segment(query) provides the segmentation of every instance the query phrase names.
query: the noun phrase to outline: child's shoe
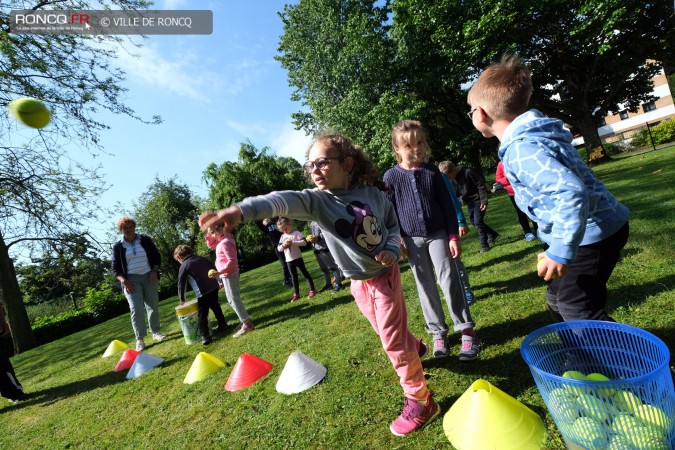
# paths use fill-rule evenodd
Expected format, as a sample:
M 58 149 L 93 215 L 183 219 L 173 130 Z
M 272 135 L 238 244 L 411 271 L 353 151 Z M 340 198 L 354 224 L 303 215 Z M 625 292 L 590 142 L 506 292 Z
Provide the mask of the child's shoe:
M 462 343 L 461 348 L 459 353 L 459 357 L 460 361 L 468 361 L 473 360 L 477 358 L 480 351 L 480 346 L 478 338 L 474 336 L 468 335 L 461 335 Z
M 441 410 L 440 406 L 434 401 L 431 392 L 425 405 L 419 403 L 414 400 L 406 398 L 401 415 L 390 424 L 390 431 L 395 435 L 400 436 L 404 436 L 414 431 L 422 428 L 429 423 L 439 415 Z
M 212 343 L 212 338 L 209 336 L 202 338 L 202 344 L 204 345 L 208 345 Z
M 335 293 L 336 293 L 343 289 L 343 286 L 341 284 L 337 284 L 333 287 L 332 291 Z
M 428 353 L 429 349 L 429 347 L 425 344 L 423 342 L 420 338 L 419 343 L 418 355 L 421 361 Z
M 526 241 L 532 241 L 536 239 L 535 235 L 532 233 L 526 233 L 524 237 Z
M 137 352 L 141 352 L 144 351 L 145 347 L 145 344 L 143 339 L 137 339 L 136 346 L 136 350 Z
M 446 358 L 448 355 L 448 349 L 447 342 L 446 338 L 439 338 L 434 340 L 434 348 L 433 352 L 434 358 Z
M 324 292 L 329 290 L 333 287 L 332 284 L 326 284 L 320 291 L 320 292 Z
M 310 290 L 307 298 L 309 299 L 313 298 L 316 294 L 316 291 L 314 290 Z
M 291 302 L 294 302 L 298 300 L 299 299 L 299 295 L 298 294 L 294 294 L 291 300 Z

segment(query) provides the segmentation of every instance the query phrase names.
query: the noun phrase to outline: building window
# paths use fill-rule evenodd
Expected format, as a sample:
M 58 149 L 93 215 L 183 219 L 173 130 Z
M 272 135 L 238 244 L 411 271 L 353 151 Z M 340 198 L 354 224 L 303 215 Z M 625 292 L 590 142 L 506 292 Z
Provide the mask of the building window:
M 656 106 L 654 101 L 650 101 L 652 102 L 644 103 L 643 102 L 642 106 L 644 113 L 648 113 L 647 112 L 656 110 Z
M 625 120 L 628 119 L 628 113 L 625 109 L 623 112 L 622 110 L 619 114 L 621 120 Z

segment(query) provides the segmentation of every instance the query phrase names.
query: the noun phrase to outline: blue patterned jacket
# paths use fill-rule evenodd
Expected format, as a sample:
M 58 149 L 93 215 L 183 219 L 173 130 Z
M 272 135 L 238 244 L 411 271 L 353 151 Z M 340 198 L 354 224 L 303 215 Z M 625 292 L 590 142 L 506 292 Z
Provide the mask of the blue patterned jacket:
M 576 148 L 571 144 L 572 134 L 563 127 L 562 121 L 544 116 L 539 110 L 531 109 L 515 119 L 504 132 L 499 149 L 499 157 L 503 163 L 506 175 L 515 191 L 515 200 L 519 208 L 538 224 L 538 237 L 550 246 L 546 253 L 549 258 L 567 265 L 575 258 L 578 247 L 598 242 L 610 236 L 620 229 L 628 220 L 628 209 L 615 198 L 581 158 Z

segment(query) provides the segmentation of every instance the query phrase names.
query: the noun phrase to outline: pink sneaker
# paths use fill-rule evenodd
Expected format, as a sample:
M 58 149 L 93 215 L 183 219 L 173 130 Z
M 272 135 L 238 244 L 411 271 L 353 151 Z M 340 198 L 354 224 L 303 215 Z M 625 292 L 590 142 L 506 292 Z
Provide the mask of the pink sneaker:
M 400 416 L 390 424 L 390 429 L 393 434 L 399 436 L 404 436 L 414 431 L 421 429 L 436 418 L 440 414 L 441 408 L 433 399 L 432 394 L 430 394 L 426 405 L 421 404 L 411 399 L 405 398 L 403 410 Z
M 314 290 L 310 290 L 308 295 L 308 299 L 310 299 L 316 295 L 316 291 Z
M 294 302 L 299 299 L 299 295 L 298 294 L 294 294 L 291 300 L 291 302 Z

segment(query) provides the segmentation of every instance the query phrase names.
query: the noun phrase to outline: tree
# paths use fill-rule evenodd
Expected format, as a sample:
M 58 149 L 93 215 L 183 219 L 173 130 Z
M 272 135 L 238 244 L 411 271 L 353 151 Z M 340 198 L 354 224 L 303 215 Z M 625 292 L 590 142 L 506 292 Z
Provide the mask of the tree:
M 29 96 L 42 99 L 52 111 L 52 124 L 39 131 L 24 128 L 9 119 L 3 107 L 0 119 L 0 135 L 4 136 L 0 150 L 0 289 L 10 325 L 15 351 L 20 352 L 35 346 L 11 255 L 28 254 L 42 241 L 67 242 L 69 236 L 85 234 L 85 222 L 94 218 L 99 211 L 96 201 L 105 186 L 99 174 L 99 167 L 89 168 L 77 163 L 76 149 L 85 150 L 94 155 L 102 150 L 98 132 L 108 127 L 96 116 L 100 110 L 141 119 L 122 103 L 124 74 L 111 63 L 124 41 L 114 36 L 46 35 L 17 35 L 9 33 L 9 11 L 30 8 L 24 1 L 0 0 L 0 104 L 5 105 L 14 98 Z M 104 0 L 96 2 L 55 0 L 36 2 L 32 9 L 143 9 L 149 4 L 143 0 Z
M 154 182 L 142 196 L 138 202 L 134 202 L 134 211 L 133 215 L 138 224 L 139 232 L 147 234 L 152 238 L 160 253 L 162 259 L 161 272 L 172 280 L 176 279 L 180 265 L 173 257 L 173 252 L 177 245 L 185 243 L 194 247 L 197 239 L 195 225 L 199 214 L 199 210 L 193 195 L 188 186 L 179 184 L 175 177 L 164 182 L 156 178 Z
M 642 103 L 652 100 L 653 78 L 660 70 L 662 61 L 670 58 L 668 47 L 674 39 L 672 5 L 665 1 L 649 2 L 634 0 L 564 0 L 503 2 L 498 0 L 472 2 L 462 29 L 443 30 L 436 38 L 442 43 L 442 37 L 461 31 L 466 39 L 465 51 L 474 66 L 480 67 L 508 52 L 517 53 L 525 59 L 532 69 L 534 89 L 531 105 L 579 129 L 589 152 L 602 146 L 597 130 L 600 119 L 609 113 L 616 113 L 623 108 L 635 112 Z M 597 154 L 599 160 L 605 158 L 606 154 L 602 151 Z M 454 48 L 446 46 L 446 51 L 455 52 Z
M 19 284 L 22 293 L 27 301 L 33 303 L 41 303 L 63 298 L 67 298 L 73 302 L 73 307 L 78 309 L 77 299 L 85 297 L 87 289 L 98 286 L 104 279 L 106 274 L 110 269 L 110 261 L 99 258 L 86 237 L 81 235 L 64 236 L 64 240 L 60 242 L 49 240 L 40 242 L 44 248 L 43 253 L 40 257 L 32 260 L 30 264 L 19 264 L 16 270 L 20 279 Z
M 219 166 L 211 163 L 204 172 L 204 179 L 209 189 L 209 199 L 204 206 L 211 209 L 220 209 L 251 196 L 260 195 L 279 190 L 299 190 L 307 186 L 307 182 L 304 177 L 303 169 L 297 161 L 292 158 L 280 157 L 269 153 L 269 147 L 264 147 L 258 151 L 251 142 L 244 142 L 241 146 L 237 162 L 225 162 Z M 265 240 L 256 226 L 251 223 L 247 223 L 237 229 L 237 244 L 243 260 L 255 258 L 261 256 L 265 245 Z

